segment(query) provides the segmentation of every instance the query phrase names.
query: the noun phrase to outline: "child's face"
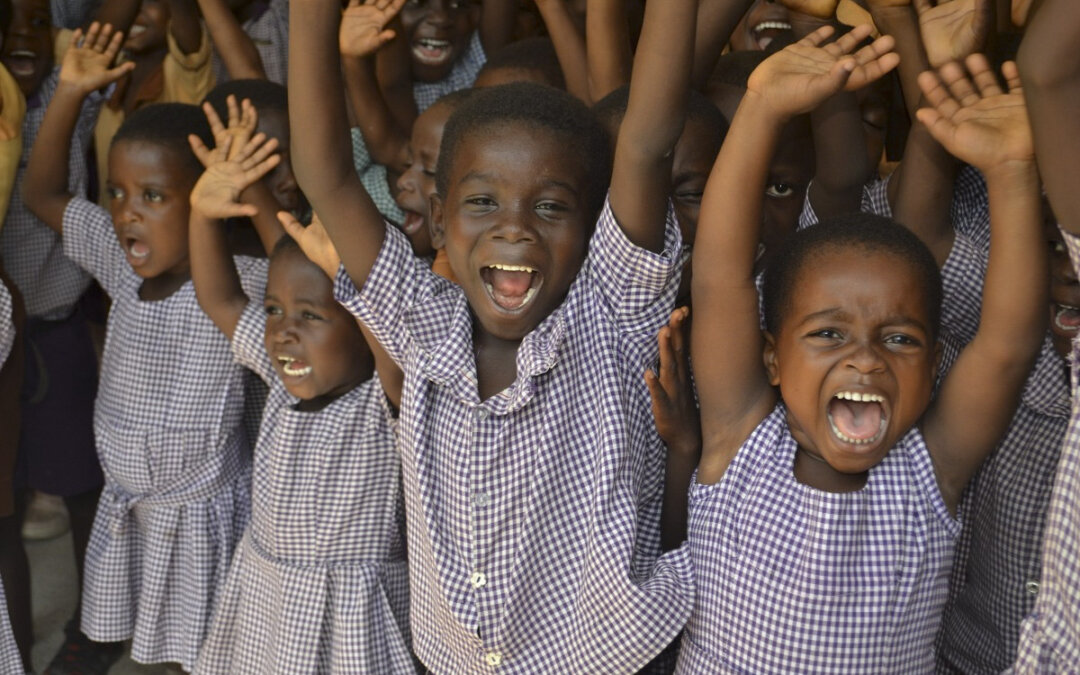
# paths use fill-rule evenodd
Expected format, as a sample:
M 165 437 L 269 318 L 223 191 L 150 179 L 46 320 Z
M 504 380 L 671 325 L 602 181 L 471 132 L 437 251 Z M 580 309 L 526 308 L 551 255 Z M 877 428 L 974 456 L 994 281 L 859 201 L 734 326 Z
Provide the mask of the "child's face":
M 756 0 L 734 30 L 730 40 L 730 45 L 733 51 L 765 50 L 774 42 L 778 42 L 778 46 L 783 47 L 794 41 L 789 10 L 778 2 L 766 2 L 762 0 Z
M 1062 358 L 1067 358 L 1072 350 L 1072 342 L 1080 332 L 1080 283 L 1069 258 L 1062 236 L 1057 226 L 1056 221 L 1044 196 L 1044 231 L 1051 247 L 1050 264 L 1050 331 L 1055 350 Z
M 401 226 L 402 231 L 409 237 L 414 253 L 423 258 L 433 254 L 430 227 L 430 199 L 435 193 L 435 174 L 444 127 L 451 113 L 447 106 L 436 104 L 420 115 L 414 123 L 410 143 L 410 162 L 407 169 L 397 180 L 398 192 L 395 198 L 399 206 L 405 213 L 405 219 Z
M 115 142 L 109 153 L 109 176 L 106 186 L 110 210 L 117 238 L 132 268 L 140 277 L 148 279 L 167 274 L 185 274 L 188 267 L 188 235 L 189 197 L 194 181 L 187 159 L 178 157 L 173 149 L 152 143 L 132 140 Z
M 29 96 L 36 92 L 42 82 L 50 73 L 53 67 L 53 31 L 51 23 L 51 12 L 48 0 L 12 0 L 13 15 L 12 22 L 8 33 L 5 37 L 0 57 L 17 82 L 23 94 Z
M 277 153 L 280 157 L 280 163 L 262 179 L 263 183 L 267 186 L 282 209 L 297 214 L 305 208 L 305 201 L 297 183 L 291 164 L 290 144 L 291 140 L 287 114 L 278 110 L 259 111 L 257 132 L 265 133 L 268 138 L 278 139 L 278 148 Z
M 360 330 L 352 316 L 334 301 L 331 281 L 322 270 L 312 263 L 300 251 L 288 250 L 276 254 L 270 263 L 264 304 L 266 313 L 265 346 L 276 372 L 290 394 L 303 401 L 345 393 L 364 381 L 371 371 L 370 353 L 367 349 Z
M 438 82 L 449 74 L 457 60 L 465 50 L 474 25 L 474 10 L 469 0 L 408 0 L 400 12 L 405 38 L 409 41 L 412 58 L 412 72 L 415 79 L 422 82 Z
M 586 187 L 589 183 L 582 161 L 566 148 L 566 139 L 554 133 L 521 124 L 506 124 L 470 134 L 461 140 L 449 172 L 447 194 L 432 198 L 432 230 L 436 247 L 444 246 L 455 277 L 464 290 L 481 329 L 502 340 L 520 340 L 561 304 L 583 261 L 587 245 L 586 234 L 594 217 L 587 203 Z
M 164 48 L 167 43 L 167 37 L 168 24 L 171 16 L 168 4 L 162 0 L 142 0 L 140 10 L 125 39 L 124 48 L 133 54 L 139 54 L 152 52 Z
M 939 351 L 933 338 L 922 280 L 912 265 L 892 255 L 855 248 L 825 249 L 805 262 L 776 336 L 766 336 L 765 360 L 773 386 L 779 386 L 792 434 L 802 450 L 819 458 L 841 474 L 859 474 L 878 464 L 893 446 L 916 423 L 929 404 Z
M 777 249 L 797 228 L 799 216 L 804 206 L 806 191 L 814 172 L 815 160 L 814 150 L 807 119 L 803 117 L 794 119 L 785 128 L 770 166 L 764 201 L 761 240 L 766 256 Z

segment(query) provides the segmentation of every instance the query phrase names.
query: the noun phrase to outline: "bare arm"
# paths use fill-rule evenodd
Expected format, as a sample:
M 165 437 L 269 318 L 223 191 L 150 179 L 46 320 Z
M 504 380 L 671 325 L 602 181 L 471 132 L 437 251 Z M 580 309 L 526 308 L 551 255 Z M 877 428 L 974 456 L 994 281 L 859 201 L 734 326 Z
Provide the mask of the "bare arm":
M 229 8 L 224 0 L 197 0 L 216 52 L 221 58 L 231 79 L 266 79 L 265 71 L 258 51 L 253 41 L 243 30 L 241 24 Z
M 627 111 L 617 140 L 610 192 L 611 206 L 616 219 L 626 235 L 637 246 L 656 252 L 662 250 L 664 239 L 663 227 L 668 204 L 671 182 L 672 151 L 683 129 L 689 90 L 697 7 L 697 0 L 667 0 L 663 2 L 647 4 L 644 24 L 632 78 Z
M 121 33 L 114 33 L 109 25 L 102 27 L 95 23 L 90 26 L 83 42 L 81 30 L 76 30 L 62 64 L 58 86 L 48 107 L 32 149 L 23 187 L 23 199 L 33 213 L 55 231 L 62 232 L 63 214 L 72 196 L 68 189 L 69 163 L 69 148 L 84 100 L 91 92 L 114 81 L 134 67 L 132 62 L 113 68 L 109 68 L 119 50 L 123 37 Z
M 141 6 L 141 0 L 103 0 L 94 15 L 93 20 L 101 25 L 111 25 L 115 31 L 126 34 L 137 16 Z
M 353 165 L 349 131 L 340 68 L 325 66 L 339 63 L 338 35 L 340 20 L 340 5 L 333 0 L 292 0 L 290 7 L 289 107 L 294 169 L 299 184 L 323 222 L 354 283 L 358 288 L 363 286 L 381 248 L 385 232 L 383 219 L 357 176 Z M 385 42 L 392 36 L 383 30 L 371 37 L 377 42 Z M 404 0 L 378 1 L 384 5 L 400 6 Z
M 593 102 L 589 89 L 586 46 L 584 38 L 575 25 L 568 11 L 564 0 L 536 0 L 537 7 L 551 38 L 569 93 L 589 104 Z
M 517 0 L 482 0 L 482 5 L 479 29 L 481 41 L 485 54 L 491 55 L 510 42 L 513 36 L 516 19 L 517 5 Z
M 379 49 L 376 55 L 376 75 L 382 95 L 399 129 L 408 137 L 419 112 L 414 96 L 414 83 L 411 70 L 412 66 L 410 45 L 403 35 L 400 17 L 395 17 L 387 26 L 395 33 L 394 37 Z
M 892 35 L 896 42 L 896 50 L 901 59 L 898 71 L 906 109 L 913 120 L 922 95 L 918 85 L 918 75 L 929 67 L 925 52 L 922 45 L 917 16 L 910 4 L 909 0 L 869 0 L 868 4 L 874 22 L 882 34 Z
M 1006 64 L 1004 70 L 1011 90 L 1003 92 L 985 58 L 977 54 L 966 61 L 973 80 L 962 78 L 944 84 L 934 73 L 927 73 L 919 80 L 932 107 L 920 111 L 920 117 L 935 138 L 953 154 L 982 170 L 987 179 L 991 218 L 991 248 L 983 293 L 982 312 L 978 331 L 956 362 L 926 416 L 923 430 L 946 504 L 954 510 L 968 481 L 1008 428 L 1026 378 L 1046 333 L 1048 284 L 1047 249 L 1041 223 L 1039 179 L 1028 120 L 1015 64 Z
M 589 97 L 594 102 L 630 82 L 633 59 L 631 47 L 625 0 L 588 0 L 586 16 L 586 49 Z
M 192 54 L 198 51 L 202 40 L 202 28 L 198 9 L 195 0 L 169 0 L 169 5 L 171 17 L 170 22 L 170 31 L 180 50 L 185 54 Z
M 699 10 L 695 40 L 695 53 L 692 80 L 693 86 L 697 89 L 702 89 L 714 70 L 717 62 L 732 33 L 742 17 L 750 7 L 752 0 L 701 0 Z

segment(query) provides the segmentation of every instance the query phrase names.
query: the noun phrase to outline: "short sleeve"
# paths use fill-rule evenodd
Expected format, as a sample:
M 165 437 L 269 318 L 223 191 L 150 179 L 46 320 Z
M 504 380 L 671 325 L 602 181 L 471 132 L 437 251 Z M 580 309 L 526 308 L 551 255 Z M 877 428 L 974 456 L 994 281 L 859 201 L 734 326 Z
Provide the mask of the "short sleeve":
M 249 300 L 261 306 L 264 298 L 269 266 L 269 260 L 265 258 L 260 258 L 245 256 L 234 256 L 234 262 L 242 289 Z
M 276 375 L 269 356 L 266 351 L 264 338 L 265 334 L 266 315 L 261 302 L 249 301 L 241 315 L 233 334 L 231 345 L 232 354 L 237 363 L 252 370 L 267 384 L 271 386 Z
M 72 197 L 64 211 L 62 240 L 64 254 L 70 259 L 93 276 L 108 294 L 115 295 L 123 276 L 131 271 L 122 248 L 117 241 L 110 214 L 105 209 L 82 197 Z
M 201 28 L 200 47 L 194 53 L 188 54 L 182 52 L 171 32 L 167 33 L 168 53 L 164 61 L 164 89 L 162 101 L 197 104 L 203 101 L 214 85 L 214 75 L 211 62 L 211 43 L 205 27 Z
M 609 200 L 605 200 L 591 243 L 586 265 L 591 287 L 602 297 L 622 332 L 655 331 L 661 323 L 666 322 L 677 293 L 684 256 L 682 250 L 683 243 L 673 208 L 669 202 L 664 228 L 664 245 L 661 253 L 655 253 L 637 246 L 627 238 L 612 212 Z
M 888 199 L 888 188 L 892 174 L 884 178 L 875 178 L 864 185 L 860 205 L 860 212 L 892 218 L 892 209 Z M 803 208 L 799 216 L 797 229 L 802 230 L 817 224 L 820 220 L 813 207 L 810 198 L 811 191 L 808 187 L 805 194 Z
M 9 356 L 15 340 L 14 310 L 12 297 L 9 290 L 5 284 L 0 281 L 0 367 L 3 366 Z

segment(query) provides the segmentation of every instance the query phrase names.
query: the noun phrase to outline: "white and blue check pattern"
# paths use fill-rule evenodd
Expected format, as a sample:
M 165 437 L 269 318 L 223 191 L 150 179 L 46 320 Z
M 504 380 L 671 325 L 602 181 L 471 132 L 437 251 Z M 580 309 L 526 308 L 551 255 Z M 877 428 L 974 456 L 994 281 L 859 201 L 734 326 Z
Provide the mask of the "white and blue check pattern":
M 13 311 L 13 300 L 10 291 L 4 283 L 0 282 L 0 368 L 4 365 L 14 344 L 16 335 Z
M 249 304 L 233 334 L 232 348 L 237 362 L 256 371 L 271 387 L 255 452 L 252 486 L 252 521 L 235 556 L 195 673 L 218 674 L 368 673 L 389 675 L 417 673 L 409 645 L 408 576 L 403 534 L 400 460 L 386 402 L 379 380 L 374 377 L 315 412 L 301 411 L 276 374 L 264 347 L 265 315 L 261 302 Z
M 16 675 L 21 675 L 25 672 L 17 644 L 15 642 L 7 610 L 7 604 L 2 579 L 0 579 L 0 673 Z
M 234 363 L 227 340 L 200 309 L 190 280 L 166 299 L 149 302 L 138 298 L 142 281 L 128 265 L 107 211 L 83 198 L 72 198 L 64 214 L 64 253 L 92 274 L 113 300 L 108 322 L 99 389 L 95 405 L 95 434 L 99 458 L 106 478 L 86 557 L 81 629 L 95 641 L 133 640 L 132 657 L 141 662 L 177 662 L 190 671 L 208 627 L 215 597 L 249 514 L 250 447 L 241 423 L 243 407 L 243 368 Z M 237 257 L 237 267 L 246 293 L 261 302 L 268 262 Z
M 781 403 L 748 437 L 719 483 L 691 485 L 688 540 L 697 590 L 695 607 L 681 645 L 677 673 L 929 673 L 934 665 L 933 643 L 945 598 L 954 542 L 960 528 L 942 500 L 929 454 L 919 430 L 910 430 L 870 473 L 866 487 L 851 493 L 827 493 L 802 484 L 792 474 L 797 446 L 789 430 Z
M 672 210 L 667 216 L 664 252 L 655 255 L 630 243 L 605 205 L 585 261 L 564 302 L 523 339 L 517 352 L 517 379 L 510 387 L 483 402 L 478 397 L 470 310 L 462 289 L 434 274 L 414 258 L 406 237 L 389 226 L 379 258 L 359 293 L 342 270 L 334 291 L 339 300 L 363 321 L 406 373 L 399 428 L 407 511 L 413 646 L 423 663 L 435 673 L 627 673 L 640 668 L 672 642 L 688 617 L 693 594 L 688 561 L 681 550 L 660 559 L 659 524 L 666 453 L 653 425 L 649 398 L 642 375 L 657 359 L 656 332 L 667 320 L 679 282 L 681 241 Z
M 1058 464 L 1044 530 L 1040 584 L 1034 609 L 1022 626 L 1015 672 L 1023 675 L 1080 672 L 1080 411 L 1074 398 Z M 1080 268 L 1080 239 L 1062 231 L 1074 268 Z M 1073 342 L 1071 390 L 1075 393 L 1078 381 L 1077 361 L 1080 356 L 1080 342 Z
M 444 79 L 432 83 L 415 82 L 413 86 L 414 96 L 417 105 L 418 113 L 422 113 L 444 95 L 463 89 L 470 88 L 473 84 L 480 70 L 486 62 L 486 57 L 478 31 L 475 31 L 469 41 L 465 51 L 456 62 L 451 71 Z
M 241 27 L 250 38 L 259 54 L 267 79 L 285 86 L 287 77 L 289 32 L 288 27 L 288 0 L 262 0 L 262 6 L 254 17 L 244 22 Z M 217 84 L 231 80 L 223 63 L 215 52 L 213 59 L 213 70 Z

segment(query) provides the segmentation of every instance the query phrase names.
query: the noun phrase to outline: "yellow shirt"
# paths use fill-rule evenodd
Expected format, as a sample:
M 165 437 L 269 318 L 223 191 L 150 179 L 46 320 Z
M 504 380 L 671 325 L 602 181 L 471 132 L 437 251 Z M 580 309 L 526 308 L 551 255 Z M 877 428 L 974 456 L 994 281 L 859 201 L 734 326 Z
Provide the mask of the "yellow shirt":
M 214 86 L 214 74 L 211 67 L 211 44 L 204 26 L 199 49 L 191 54 L 184 54 L 175 41 L 170 31 L 167 35 L 168 53 L 163 61 L 161 69 L 145 79 L 135 97 L 135 108 L 154 103 L 164 102 L 200 104 Z M 122 124 L 126 116 L 122 104 L 126 88 L 130 83 L 130 75 L 119 80 L 115 94 L 102 108 L 94 132 L 95 151 L 100 185 L 99 203 L 107 207 L 105 186 L 108 175 L 108 151 L 113 137 Z
M 0 96 L 4 105 L 0 113 L 0 228 L 5 220 L 22 152 L 22 127 L 26 109 L 25 99 L 15 80 L 4 66 L 0 63 Z

